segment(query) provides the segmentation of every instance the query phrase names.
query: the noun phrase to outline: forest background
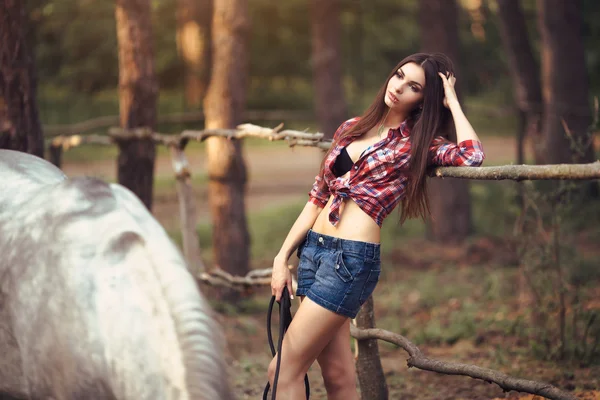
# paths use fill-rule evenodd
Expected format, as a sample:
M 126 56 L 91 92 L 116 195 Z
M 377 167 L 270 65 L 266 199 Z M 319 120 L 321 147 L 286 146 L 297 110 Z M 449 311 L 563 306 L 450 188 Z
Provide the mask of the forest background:
M 600 212 L 596 193 L 584 201 L 557 199 L 552 190 L 564 191 L 569 183 L 551 182 L 548 187 L 526 185 L 529 209 L 519 201 L 522 187 L 513 182 L 474 182 L 468 186 L 473 226 L 458 234 L 459 240 L 445 240 L 420 221 L 412 221 L 401 227 L 389 220 L 383 230 L 385 272 L 375 294 L 377 326 L 405 335 L 434 356 L 484 365 L 516 375 L 548 381 L 562 388 L 588 394 L 599 388 L 600 282 L 598 243 Z M 324 131 L 328 136 L 344 117 L 358 115 L 367 107 L 389 71 L 401 58 L 423 49 L 424 31 L 434 30 L 423 15 L 436 0 L 341 0 L 331 15 L 318 15 L 319 2 L 252 0 L 248 3 L 247 52 L 245 110 L 298 111 L 309 117 L 282 120 L 241 120 L 262 125 Z M 37 79 L 37 101 L 41 123 L 47 130 L 97 117 L 119 114 L 119 63 L 114 3 L 85 0 L 28 0 L 28 39 L 34 54 Z M 521 129 L 523 109 L 515 92 L 515 76 L 511 74 L 511 53 L 502 39 L 502 25 L 515 26 L 509 18 L 502 21 L 499 6 L 508 1 L 458 0 L 455 13 L 444 13 L 444 24 L 456 26 L 456 51 L 454 55 L 459 71 L 461 101 L 487 152 L 486 166 L 517 163 L 517 132 Z M 200 109 L 211 78 L 210 30 L 211 2 L 152 0 L 151 15 L 155 70 L 159 90 L 156 131 L 170 133 L 203 128 L 202 121 L 161 124 L 161 115 Z M 248 167 L 247 209 L 250 244 L 248 269 L 268 267 L 283 238 L 304 203 L 322 154 L 316 149 L 289 149 L 285 144 L 245 139 L 243 151 Z M 232 366 L 239 391 L 254 399 L 259 391 L 269 358 L 262 324 L 270 291 L 258 289 L 244 294 L 242 301 L 214 301 L 228 335 Z M 382 345 L 382 360 L 392 398 L 402 392 L 402 398 L 438 399 L 442 387 L 447 399 L 503 397 L 498 387 L 406 369 L 403 351 L 392 345 Z M 582 27 L 575 36 L 584 50 L 583 64 L 567 57 L 559 60 L 561 75 L 584 78 L 587 98 L 564 98 L 565 103 L 589 104 L 590 116 L 600 87 L 600 1 L 584 0 L 576 3 Z M 339 21 L 337 61 L 343 107 L 323 117 L 318 85 L 315 81 L 315 31 L 310 19 Z M 198 232 L 205 262 L 214 264 L 218 251 L 207 251 L 214 243 L 214 227 L 210 217 L 206 145 L 194 143 L 185 151 L 191 163 L 199 216 Z M 166 150 L 159 147 L 153 189 L 153 212 L 177 243 L 181 244 L 174 179 Z M 63 168 L 70 176 L 93 175 L 116 182 L 117 147 L 82 146 L 65 152 Z M 540 3 L 558 6 L 568 1 L 522 0 L 520 5 L 535 66 L 543 64 L 544 43 L 540 33 Z M 527 138 L 523 162 L 536 163 L 535 139 Z M 572 25 L 566 15 L 551 28 L 568 32 Z M 536 77 L 542 93 L 554 90 L 538 70 Z M 590 117 L 590 135 L 597 160 L 597 128 Z M 186 51 L 201 52 L 200 62 L 191 66 Z M 537 230 L 522 229 L 528 219 L 539 222 Z M 206 34 L 191 46 L 185 37 Z M 555 275 L 547 273 L 548 258 L 554 267 Z M 556 291 L 567 293 L 566 300 L 558 301 Z M 571 93 L 578 97 L 577 81 Z M 559 260 L 552 258 L 559 251 Z

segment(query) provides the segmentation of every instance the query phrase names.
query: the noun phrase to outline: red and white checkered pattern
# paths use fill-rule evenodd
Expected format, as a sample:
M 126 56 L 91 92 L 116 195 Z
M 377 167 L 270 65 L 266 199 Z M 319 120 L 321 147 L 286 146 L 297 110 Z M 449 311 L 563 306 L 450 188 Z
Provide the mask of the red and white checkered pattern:
M 356 117 L 344 122 L 337 130 L 334 135 L 335 146 L 325 161 L 323 178 L 317 175 L 308 200 L 322 208 L 326 205 L 330 195 L 334 196 L 328 220 L 335 226 L 339 220 L 339 209 L 344 198 L 349 197 L 380 226 L 387 215 L 391 213 L 404 196 L 408 178 L 406 174 L 410 160 L 410 130 L 405 120 L 398 128 L 389 130 L 387 135 L 383 139 L 366 149 L 351 169 L 349 178 L 336 177 L 332 171 L 333 164 L 343 148 L 352 142 L 353 138 L 343 138 L 338 141 L 341 134 L 352 127 L 360 119 Z M 442 166 L 480 166 L 485 158 L 481 142 L 474 140 L 466 140 L 457 144 L 437 135 L 430 145 L 430 164 Z

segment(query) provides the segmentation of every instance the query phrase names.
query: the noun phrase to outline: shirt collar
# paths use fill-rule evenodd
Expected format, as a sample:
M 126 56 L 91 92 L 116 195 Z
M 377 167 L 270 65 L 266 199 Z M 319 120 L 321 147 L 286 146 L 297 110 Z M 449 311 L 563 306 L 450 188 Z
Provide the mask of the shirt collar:
M 408 123 L 408 120 L 406 120 L 401 123 L 399 127 L 395 128 L 392 129 L 394 135 L 399 135 L 404 138 L 409 136 L 410 134 L 410 127 Z

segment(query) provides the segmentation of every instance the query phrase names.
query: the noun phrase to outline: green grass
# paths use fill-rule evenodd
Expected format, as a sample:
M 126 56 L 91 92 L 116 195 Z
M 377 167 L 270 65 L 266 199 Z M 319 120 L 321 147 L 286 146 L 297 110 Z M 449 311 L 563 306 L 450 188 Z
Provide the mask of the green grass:
M 116 161 L 119 153 L 118 146 L 88 145 L 82 145 L 63 152 L 63 162 L 72 163 L 98 162 L 103 161 Z M 205 151 L 205 143 L 194 142 L 190 142 L 186 147 L 185 151 L 188 158 L 192 157 Z M 164 146 L 157 146 L 157 156 L 170 156 L 170 150 Z
M 421 271 L 407 271 L 403 274 L 398 270 L 384 270 L 383 278 L 376 292 L 376 304 L 386 310 L 377 322 L 378 327 L 405 335 L 412 338 L 416 344 L 451 344 L 461 339 L 472 338 L 478 334 L 488 330 L 499 330 L 507 333 L 515 323 L 505 318 L 509 310 L 502 300 L 513 293 L 513 281 L 517 270 L 510 268 L 491 268 L 477 265 L 459 268 L 452 266 L 442 269 L 425 269 Z M 403 266 L 393 266 L 399 269 Z
M 479 234 L 494 236 L 503 236 L 511 234 L 515 220 L 519 212 L 518 204 L 516 200 L 517 190 L 517 183 L 510 181 L 471 181 L 470 186 L 472 209 L 472 219 L 475 232 Z
M 154 181 L 154 196 L 167 195 L 175 193 L 176 189 L 176 178 L 173 176 L 157 176 Z M 192 175 L 191 182 L 191 187 L 197 187 L 208 183 L 208 175 L 205 173 L 201 174 L 196 174 Z
M 117 146 L 87 145 L 76 147 L 63 152 L 62 159 L 63 163 L 75 163 L 96 162 L 108 160 L 114 160 L 116 169 L 116 162 L 119 151 Z
M 103 116 L 114 116 L 119 115 L 119 104 L 118 93 L 117 89 L 104 91 L 91 95 L 87 95 L 68 91 L 60 87 L 49 85 L 41 85 L 38 90 L 38 102 L 42 124 L 48 125 L 71 124 Z M 157 110 L 158 115 L 184 111 L 183 97 L 179 92 L 162 90 L 158 99 Z M 100 131 L 94 133 L 104 133 Z
M 387 256 L 395 248 L 402 243 L 405 239 L 415 237 L 422 237 L 425 232 L 425 224 L 419 219 L 412 219 L 407 221 L 402 225 L 399 224 L 400 216 L 399 211 L 397 208 L 384 222 L 381 231 L 381 249 L 382 257 Z
M 304 206 L 305 202 L 301 201 L 283 206 L 259 212 L 249 213 L 247 221 L 251 240 L 250 252 L 252 260 L 260 262 L 267 262 L 275 256 L 283 242 L 292 225 Z M 203 249 L 203 256 L 208 263 L 212 262 L 212 255 L 210 250 L 212 246 L 212 225 L 209 223 L 198 224 L 197 231 L 199 236 L 199 240 Z M 176 242 L 181 243 L 181 236 L 178 230 L 170 233 L 170 235 Z M 272 265 L 259 265 L 258 268 L 267 268 Z
M 518 124 L 517 114 L 511 110 L 512 99 L 506 99 L 506 93 L 500 88 L 497 90 L 490 91 L 474 96 L 469 96 L 464 101 L 464 107 L 466 114 L 474 129 L 482 138 L 488 136 L 498 136 L 507 137 L 516 135 Z
M 63 88 L 50 85 L 40 85 L 38 89 L 38 104 L 41 122 L 45 125 L 68 124 L 84 121 L 96 117 L 112 115 L 118 115 L 119 111 L 117 95 L 117 91 L 106 92 L 91 96 L 68 91 Z

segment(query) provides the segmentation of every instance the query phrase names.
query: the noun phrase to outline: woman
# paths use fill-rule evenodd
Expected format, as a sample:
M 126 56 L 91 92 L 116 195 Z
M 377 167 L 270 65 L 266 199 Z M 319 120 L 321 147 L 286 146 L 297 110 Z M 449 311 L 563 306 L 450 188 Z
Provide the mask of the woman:
M 451 62 L 445 55 L 418 53 L 403 59 L 391 73 L 370 107 L 362 117 L 348 120 L 338 128 L 309 196 L 309 200 L 291 229 L 274 261 L 272 277 L 272 293 L 278 301 L 285 286 L 291 294 L 291 272 L 287 265 L 289 257 L 298 248 L 299 257 L 297 294 L 302 301 L 284 338 L 277 394 L 278 399 L 305 399 L 303 377 L 315 359 L 319 362 L 329 399 L 357 399 L 355 368 L 350 346 L 349 323 L 374 290 L 380 274 L 380 228 L 386 216 L 402 201 L 401 222 L 413 217 L 426 217 L 429 212 L 426 190 L 426 170 L 429 165 L 466 166 L 480 166 L 484 157 L 480 141 L 461 109 L 454 89 L 455 79 Z M 444 138 L 454 122 L 458 145 Z M 269 366 L 269 381 L 274 379 L 276 356 Z

